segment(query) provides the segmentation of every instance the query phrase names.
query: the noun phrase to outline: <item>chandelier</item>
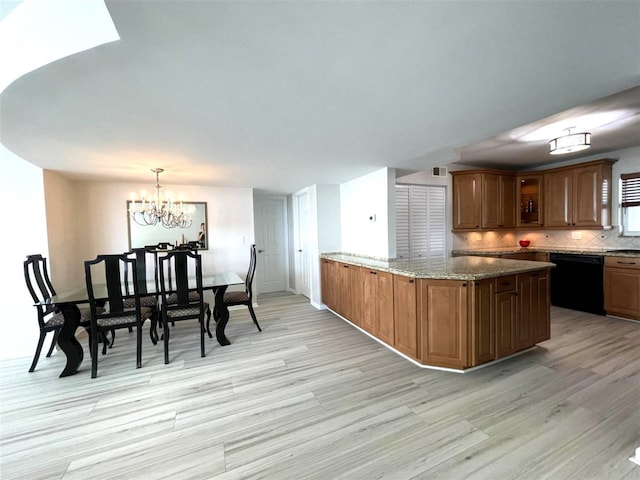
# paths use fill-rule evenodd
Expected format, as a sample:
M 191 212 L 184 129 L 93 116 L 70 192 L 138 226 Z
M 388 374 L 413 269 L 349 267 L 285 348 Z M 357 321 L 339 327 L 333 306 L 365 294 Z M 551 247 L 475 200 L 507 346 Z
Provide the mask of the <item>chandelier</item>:
M 183 204 L 182 200 L 174 201 L 168 191 L 164 196 L 161 191 L 162 187 L 159 183 L 159 174 L 165 170 L 161 168 L 155 168 L 150 170 L 156 174 L 155 194 L 152 193 L 147 195 L 145 191 L 140 192 L 140 202 L 136 202 L 136 194 L 132 192 L 129 211 L 131 218 L 138 224 L 142 226 L 153 226 L 159 224 L 166 228 L 187 228 L 191 226 L 192 222 L 192 215 L 195 209 L 193 205 L 189 206 Z
M 553 139 L 549 142 L 550 148 L 550 154 L 554 155 L 561 154 L 572 153 L 590 148 L 591 144 L 591 133 L 587 132 L 579 133 L 571 133 L 571 128 L 566 128 L 567 134 L 563 136 Z

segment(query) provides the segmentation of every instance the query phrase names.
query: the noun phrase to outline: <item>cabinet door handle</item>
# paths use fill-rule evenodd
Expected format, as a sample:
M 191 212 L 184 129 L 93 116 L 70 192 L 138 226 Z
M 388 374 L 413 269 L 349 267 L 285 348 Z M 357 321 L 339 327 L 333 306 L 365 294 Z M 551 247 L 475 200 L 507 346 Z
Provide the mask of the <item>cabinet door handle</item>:
M 373 275 L 377 275 L 377 272 L 372 271 L 368 272 Z
M 627 265 L 634 265 L 637 263 L 635 262 L 625 262 L 617 261 L 618 264 Z
M 503 282 L 501 282 L 500 285 L 503 286 L 511 285 L 511 282 L 505 281 Z
M 343 268 L 349 268 L 349 266 L 347 265 L 343 265 Z
M 465 287 L 467 286 L 467 283 L 464 283 L 460 286 Z
M 410 279 L 409 282 L 410 283 L 414 283 L 414 279 Z

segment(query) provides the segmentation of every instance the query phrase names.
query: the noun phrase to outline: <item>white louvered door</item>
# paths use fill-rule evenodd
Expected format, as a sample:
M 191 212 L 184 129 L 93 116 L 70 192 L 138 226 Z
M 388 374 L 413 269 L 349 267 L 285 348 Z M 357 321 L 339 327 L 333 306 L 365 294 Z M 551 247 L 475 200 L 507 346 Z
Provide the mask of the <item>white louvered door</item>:
M 446 206 L 445 187 L 414 185 L 396 185 L 396 249 L 397 257 L 414 259 L 423 258 L 444 258 L 446 254 L 446 224 L 445 220 Z
M 409 201 L 409 185 L 396 185 L 396 258 L 410 258 L 410 254 Z

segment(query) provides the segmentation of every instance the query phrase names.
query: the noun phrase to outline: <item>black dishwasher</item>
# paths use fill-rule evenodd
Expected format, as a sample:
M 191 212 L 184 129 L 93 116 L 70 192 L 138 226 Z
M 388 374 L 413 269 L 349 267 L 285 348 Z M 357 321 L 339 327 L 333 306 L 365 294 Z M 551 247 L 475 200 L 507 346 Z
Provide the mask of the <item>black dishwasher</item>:
M 604 256 L 598 255 L 566 254 L 550 253 L 550 261 L 557 266 L 551 269 L 550 292 L 552 305 L 591 313 L 604 315 L 604 297 L 603 270 Z

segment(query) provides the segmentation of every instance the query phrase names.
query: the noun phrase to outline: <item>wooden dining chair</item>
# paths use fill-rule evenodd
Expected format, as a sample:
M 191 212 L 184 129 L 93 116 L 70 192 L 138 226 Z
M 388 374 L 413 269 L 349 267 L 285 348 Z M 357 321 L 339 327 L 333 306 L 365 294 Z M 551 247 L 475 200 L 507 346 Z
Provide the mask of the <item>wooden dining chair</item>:
M 148 307 L 152 309 L 150 330 L 149 331 L 151 340 L 154 345 L 157 343 L 158 337 L 156 327 L 159 315 L 158 301 L 159 295 L 158 272 L 157 266 L 158 258 L 158 249 L 154 246 L 133 248 L 124 254 L 129 258 L 136 258 L 136 263 L 138 290 L 140 297 L 140 303 L 142 307 Z M 127 294 L 133 294 L 132 286 L 128 281 L 128 262 L 125 265 L 125 285 Z M 135 308 L 135 297 L 131 297 L 124 300 L 124 308 Z M 115 332 L 113 332 L 112 343 L 115 337 Z
M 54 306 L 50 304 L 42 304 L 40 303 L 52 298 L 56 293 L 49 276 L 48 272 L 46 259 L 40 254 L 28 255 L 24 263 L 24 273 L 26 284 L 34 302 L 37 312 L 37 317 L 39 329 L 39 338 L 35 354 L 28 372 L 33 372 L 37 365 L 46 336 L 50 331 L 54 334 L 48 351 L 45 357 L 50 357 L 57 342 L 59 333 L 63 326 L 64 322 L 63 314 Z M 80 308 L 81 318 L 81 325 L 85 326 L 89 326 L 90 314 L 89 309 L 85 308 Z
M 189 250 L 176 249 L 159 258 L 159 277 L 161 297 L 161 314 L 163 330 L 164 350 L 164 363 L 169 364 L 169 351 L 170 329 L 169 325 L 179 321 L 188 320 L 198 320 L 200 332 L 200 341 L 201 357 L 205 356 L 204 338 L 205 326 L 205 313 L 210 319 L 210 309 L 208 303 L 203 300 L 201 255 Z
M 97 377 L 98 356 L 97 349 L 99 335 L 116 329 L 135 327 L 136 331 L 136 367 L 140 368 L 142 364 L 142 324 L 153 315 L 151 307 L 141 307 L 136 258 L 128 258 L 126 254 L 112 254 L 108 255 L 98 255 L 95 260 L 84 261 L 86 284 L 90 307 L 90 332 L 91 338 L 90 345 L 92 364 L 91 378 Z M 125 307 L 125 300 L 129 297 L 126 290 L 125 281 L 125 276 L 129 277 L 127 281 L 133 285 L 134 306 L 130 308 Z M 108 302 L 108 308 L 100 309 L 100 304 L 105 298 Z
M 256 254 L 256 247 L 254 243 L 250 248 L 250 259 L 248 271 L 245 278 L 244 291 L 228 291 L 224 293 L 224 302 L 227 307 L 245 305 L 248 309 L 252 319 L 258 330 L 261 332 L 262 330 L 258 322 L 253 306 L 252 285 L 255 273 L 257 259 Z M 207 326 L 207 330 L 209 337 L 213 336 L 211 335 L 208 321 Z M 214 319 L 217 318 L 217 312 L 214 308 Z

